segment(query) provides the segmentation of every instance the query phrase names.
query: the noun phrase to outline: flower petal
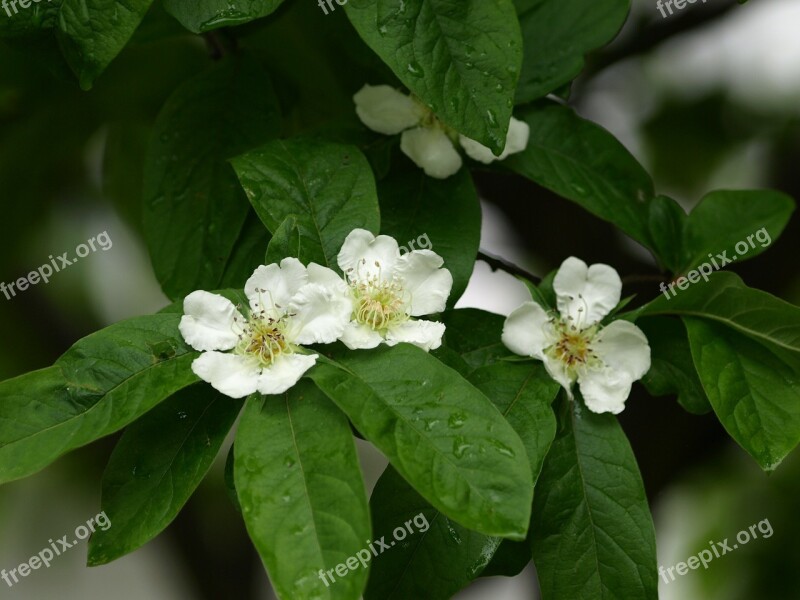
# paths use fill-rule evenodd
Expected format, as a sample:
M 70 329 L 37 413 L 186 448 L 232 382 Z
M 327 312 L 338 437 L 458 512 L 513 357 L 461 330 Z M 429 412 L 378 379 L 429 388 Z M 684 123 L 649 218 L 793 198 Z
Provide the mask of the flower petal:
M 407 156 L 429 176 L 440 179 L 445 179 L 453 175 L 461 168 L 463 161 L 447 134 L 440 128 L 417 127 L 403 132 L 401 139 L 401 150 Z
M 232 398 L 241 398 L 256 392 L 260 367 L 258 361 L 247 357 L 234 354 L 215 352 L 205 352 L 192 362 L 192 370 L 197 376 L 209 383 L 220 392 Z
M 485 164 L 489 164 L 495 161 L 503 160 L 512 154 L 518 153 L 524 150 L 527 146 L 529 140 L 530 128 L 527 123 L 518 120 L 512 117 L 510 123 L 505 147 L 503 151 L 499 156 L 495 156 L 489 148 L 478 142 L 472 139 L 462 135 L 459 136 L 459 142 L 469 157 L 477 161 Z
M 419 347 L 427 351 L 434 350 L 440 347 L 445 330 L 445 326 L 443 323 L 422 320 L 418 321 L 407 321 L 389 329 L 387 333 L 386 340 L 387 345 L 392 346 L 402 342 L 409 343 Z
M 307 270 L 297 258 L 290 257 L 282 260 L 280 264 L 260 265 L 245 284 L 245 293 L 249 299 L 252 311 L 257 312 L 263 309 L 271 310 L 278 307 L 279 312 L 285 309 L 295 294 L 308 280 Z
M 642 330 L 632 323 L 622 320 L 617 320 L 600 330 L 592 342 L 592 347 L 595 354 L 602 360 L 605 365 L 615 371 L 625 373 L 633 381 L 638 380 L 646 374 L 651 365 L 651 353 L 648 341 Z
M 553 286 L 557 296 L 558 309 L 564 317 L 571 317 L 580 328 L 586 328 L 602 320 L 620 301 L 622 285 L 619 275 L 612 267 L 602 264 L 597 264 L 587 267 L 586 263 L 576 257 L 570 257 L 563 262 L 554 279 Z
M 512 312 L 506 319 L 501 338 L 506 347 L 516 354 L 533 357 L 544 361 L 544 350 L 556 341 L 556 336 L 550 317 L 540 305 L 532 301 L 527 301 Z
M 331 343 L 340 338 L 350 320 L 353 310 L 352 298 L 347 288 L 336 290 L 317 284 L 307 284 L 296 293 L 289 305 L 289 313 L 293 315 L 287 333 L 289 342 L 300 344 Z
M 389 279 L 400 256 L 399 245 L 395 239 L 385 235 L 380 235 L 376 237 L 371 233 L 363 229 L 354 229 L 346 238 L 338 255 L 337 261 L 341 269 L 349 279 L 363 280 L 379 276 L 383 279 Z
M 597 370 L 590 370 L 579 377 L 580 390 L 587 407 L 593 412 L 619 414 L 624 409 L 625 403 L 631 391 L 632 381 L 627 373 L 608 368 Z
M 415 250 L 401 256 L 397 262 L 395 273 L 402 278 L 404 291 L 410 295 L 411 303 L 410 316 L 420 316 L 444 311 L 453 283 L 453 279 L 449 270 L 441 268 L 444 261 L 439 255 L 430 250 Z
M 196 350 L 204 351 L 217 350 L 229 350 L 235 347 L 245 319 L 231 302 L 222 296 L 203 291 L 194 291 L 184 299 L 184 314 L 179 325 L 179 329 L 185 341 Z
M 380 333 L 365 325 L 353 321 L 346 326 L 340 341 L 351 350 L 366 349 L 372 349 L 381 344 L 384 340 Z
M 418 124 L 425 115 L 425 108 L 412 98 L 387 85 L 372 86 L 366 85 L 352 97 L 356 105 L 356 111 L 360 119 L 367 127 L 376 132 L 388 135 L 395 135 Z
M 569 398 L 573 400 L 572 385 L 574 381 L 568 373 L 567 368 L 564 362 L 546 355 L 545 354 L 543 361 L 545 367 L 549 375 L 566 390 Z
M 294 386 L 307 370 L 314 366 L 318 355 L 282 354 L 269 366 L 263 369 L 257 381 L 257 389 L 259 393 L 267 395 L 280 394 Z

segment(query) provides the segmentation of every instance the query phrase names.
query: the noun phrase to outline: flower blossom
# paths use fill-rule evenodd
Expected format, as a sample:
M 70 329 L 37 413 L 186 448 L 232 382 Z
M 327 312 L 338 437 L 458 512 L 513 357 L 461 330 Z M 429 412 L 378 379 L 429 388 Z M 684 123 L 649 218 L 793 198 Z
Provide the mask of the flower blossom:
M 502 338 L 505 345 L 515 353 L 541 360 L 552 378 L 560 384 L 572 399 L 572 385 L 577 381 L 587 407 L 594 412 L 619 414 L 623 409 L 634 382 L 644 376 L 651 366 L 650 348 L 646 336 L 638 327 L 628 321 L 616 320 L 604 327 L 600 323 L 620 302 L 622 284 L 618 273 L 610 266 L 598 264 L 589 267 L 581 260 L 571 257 L 563 262 L 554 279 L 553 286 L 557 299 L 558 314 L 548 314 L 540 305 L 530 301 L 524 303 L 510 314 L 505 323 Z
M 431 110 L 414 97 L 406 95 L 387 85 L 371 86 L 366 84 L 354 97 L 357 115 L 365 125 L 374 131 L 387 135 L 401 134 L 401 150 L 429 176 L 445 180 L 461 168 L 463 161 L 455 146 L 457 141 L 472 159 L 487 164 L 524 150 L 528 143 L 530 130 L 528 124 L 511 117 L 505 149 L 500 156 L 495 156 L 489 148 L 474 140 L 459 134 L 441 122 Z
M 440 345 L 446 327 L 441 323 L 411 318 L 443 311 L 453 283 L 452 274 L 443 266 L 443 259 L 431 250 L 415 250 L 401 255 L 397 241 L 386 235 L 375 236 L 364 229 L 355 229 L 347 237 L 338 256 L 338 264 L 345 276 L 345 281 L 340 280 L 343 292 L 351 303 L 351 317 L 340 340 L 350 349 L 365 349 L 374 348 L 383 343 L 392 346 L 402 342 L 410 343 L 426 350 L 437 349 Z
M 341 335 L 350 318 L 351 304 L 337 292 L 341 279 L 334 271 L 313 263 L 306 268 L 295 258 L 286 258 L 281 263 L 258 267 L 245 285 L 245 293 L 249 301 L 248 317 L 243 316 L 234 304 L 222 296 L 204 291 L 195 291 L 184 299 L 184 314 L 178 327 L 187 344 L 203 353 L 191 363 L 193 372 L 220 392 L 234 398 L 241 398 L 257 392 L 264 394 L 280 394 L 291 388 L 316 361 L 318 355 L 309 353 L 302 346 L 307 344 L 335 342 Z

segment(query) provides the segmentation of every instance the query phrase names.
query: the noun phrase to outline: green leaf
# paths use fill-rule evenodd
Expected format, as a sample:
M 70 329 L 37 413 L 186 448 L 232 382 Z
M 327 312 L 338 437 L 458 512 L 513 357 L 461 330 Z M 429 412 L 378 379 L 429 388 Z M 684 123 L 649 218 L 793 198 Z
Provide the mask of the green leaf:
M 252 274 L 258 266 L 264 264 L 263 256 L 271 241 L 269 233 L 252 208 L 248 213 L 244 224 L 227 260 L 220 282 L 219 287 L 237 288 L 242 289 L 246 281 Z
M 278 228 L 270 241 L 265 258 L 265 264 L 278 263 L 285 258 L 290 257 L 302 257 L 303 252 L 301 239 L 296 217 L 289 215 Z
M 395 347 L 356 353 L 339 351 L 333 355 L 338 364 L 318 364 L 309 374 L 323 391 L 336 402 L 363 435 L 380 449 L 402 476 L 432 505 L 463 526 L 488 535 L 522 539 L 527 531 L 532 491 L 530 467 L 522 441 L 489 400 L 456 372 L 417 347 L 401 344 Z
M 579 598 L 585 600 L 618 598 L 657 599 L 657 586 L 655 532 L 640 474 L 631 448 L 616 419 L 610 414 L 594 414 L 577 401 L 570 401 L 561 395 L 558 433 L 545 462 L 535 496 L 531 529 L 532 547 L 543 599 Z
M 649 393 L 655 396 L 676 395 L 679 403 L 689 412 L 700 415 L 710 412 L 712 408 L 701 383 L 696 369 L 694 365 L 685 326 L 675 319 L 663 317 L 641 319 L 637 324 L 646 335 L 651 349 L 651 368 L 642 380 Z
M 444 342 L 447 348 L 457 353 L 466 363 L 471 371 L 495 362 L 500 358 L 512 355 L 499 338 L 505 320 L 503 316 L 476 309 L 469 308 L 446 311 L 442 316 L 442 321 L 446 326 Z
M 517 104 L 524 104 L 555 91 L 572 80 L 582 71 L 586 54 L 605 45 L 615 37 L 626 20 L 631 0 L 515 0 L 524 42 L 524 57 L 516 99 Z
M 237 247 L 250 230 L 247 220 L 250 208 L 227 159 L 276 135 L 280 125 L 277 102 L 268 77 L 255 62 L 248 60 L 229 60 L 185 83 L 168 100 L 156 122 L 145 166 L 144 197 L 144 230 L 155 272 L 164 292 L 174 300 L 198 289 L 215 289 L 221 287 L 227 265 L 237 253 Z M 257 256 L 260 260 L 264 250 L 260 249 Z
M 247 529 L 266 567 L 278 597 L 284 600 L 307 598 L 358 600 L 366 583 L 368 570 L 359 564 L 344 576 L 337 575 L 334 569 L 366 546 L 371 534 L 366 495 L 354 443 L 347 420 L 310 382 L 299 382 L 286 394 L 279 396 L 253 396 L 248 399 L 238 430 L 235 445 L 235 484 Z M 333 570 L 329 576 L 335 581 L 324 582 L 318 571 Z
M 491 148 L 499 155 L 504 148 L 522 59 L 522 41 L 518 20 L 511 0 L 349 0 L 345 7 L 348 16 L 360 35 L 411 91 L 430 107 L 445 124 Z
M 447 600 L 464 587 L 482 571 L 500 543 L 500 538 L 488 537 L 465 528 L 445 516 L 424 500 L 390 465 L 377 482 L 370 501 L 373 517 L 373 529 L 377 540 L 383 539 L 391 548 L 378 555 L 374 560 L 368 586 L 364 596 L 365 600 L 405 600 L 411 598 L 424 598 L 428 600 Z M 394 531 L 407 525 L 413 530 L 401 541 L 396 540 Z
M 443 257 L 444 266 L 452 273 L 454 282 L 447 305 L 453 306 L 463 293 L 472 274 L 480 244 L 481 214 L 479 199 L 468 170 L 464 169 L 450 178 L 443 180 L 428 177 L 418 169 L 397 171 L 379 183 L 382 232 L 396 238 L 403 249 L 410 251 L 417 249 L 430 249 Z
M 743 261 L 761 254 L 782 233 L 795 207 L 793 199 L 780 192 L 767 190 L 749 191 L 727 191 L 721 190 L 708 193 L 689 215 L 685 225 L 685 261 L 677 272 L 684 273 L 704 262 L 712 267 L 712 261 L 723 262 L 719 255 L 724 254 L 732 261 Z
M 648 226 L 649 214 L 648 205 L 654 197 L 653 181 L 639 163 L 608 131 L 593 123 L 578 117 L 571 108 L 547 102 L 527 107 L 520 116 L 531 126 L 530 140 L 526 150 L 505 160 L 504 165 L 559 195 L 575 202 L 593 214 L 615 225 L 648 248 L 653 248 Z
M 223 27 L 236 26 L 271 14 L 282 4 L 283 0 L 244 0 L 234 4 L 227 0 L 164 0 L 164 6 L 167 12 L 173 16 L 185 27 L 195 33 L 200 33 Z
M 25 477 L 43 468 L 65 453 L 123 428 L 166 398 L 198 380 L 189 367 L 197 353 L 184 344 L 178 330 L 180 314 L 160 314 L 128 320 L 111 326 L 79 341 L 59 359 L 53 367 L 29 373 L 0 383 L 0 403 L 4 407 L 0 425 L 0 484 Z
M 685 211 L 676 201 L 668 197 L 660 195 L 655 197 L 649 207 L 648 227 L 653 244 L 652 249 L 662 266 L 674 273 L 678 272 L 684 260 L 684 231 L 687 218 Z
M 377 234 L 380 224 L 380 214 L 374 179 L 367 160 L 357 148 L 352 146 L 302 138 L 276 140 L 235 158 L 232 162 L 241 183 L 256 212 L 270 231 L 274 233 L 287 217 L 294 216 L 300 232 L 302 262 L 312 261 L 337 269 L 337 256 L 346 236 L 355 228 L 364 228 Z
M 693 360 L 704 389 L 716 414 L 730 435 L 767 470 L 773 470 L 800 441 L 800 309 L 765 292 L 749 288 L 735 274 L 720 272 L 712 274 L 708 282 L 700 281 L 668 298 L 661 296 L 636 312 L 635 316 L 666 315 L 680 315 L 686 323 Z
M 27 8 L 18 7 L 9 2 L 15 12 L 12 17 L 0 13 L 0 37 L 38 37 L 42 42 L 46 33 L 52 31 L 62 53 L 83 89 L 90 89 L 94 81 L 106 68 L 125 46 L 151 6 L 152 0 L 128 0 L 124 2 L 116 0 L 49 0 L 39 5 L 37 0 L 30 0 L 35 3 Z
M 114 450 L 103 476 L 101 508 L 114 526 L 106 530 L 97 530 L 89 541 L 88 565 L 94 566 L 108 563 L 139 548 L 159 534 L 177 515 L 209 470 L 242 406 L 242 402 L 222 395 L 206 384 L 196 384 L 179 392 L 127 428 Z

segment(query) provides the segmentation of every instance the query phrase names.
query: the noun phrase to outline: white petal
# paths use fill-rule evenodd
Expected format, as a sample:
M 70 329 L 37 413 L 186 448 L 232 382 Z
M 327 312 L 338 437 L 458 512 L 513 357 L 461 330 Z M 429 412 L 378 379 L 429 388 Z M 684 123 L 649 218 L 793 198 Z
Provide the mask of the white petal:
M 556 337 L 550 317 L 542 307 L 533 301 L 529 301 L 524 303 L 512 312 L 507 318 L 504 325 L 502 336 L 502 340 L 506 347 L 516 354 L 533 357 L 540 360 L 544 360 L 544 350 L 556 341 Z
M 411 316 L 420 316 L 444 311 L 453 283 L 453 279 L 449 270 L 441 268 L 444 261 L 439 255 L 430 250 L 415 250 L 401 256 L 394 271 L 403 281 L 403 289 L 411 297 Z
M 265 395 L 280 394 L 294 386 L 307 370 L 314 366 L 318 355 L 284 354 L 278 357 L 271 365 L 263 369 L 257 381 L 257 388 L 258 392 Z
M 352 298 L 347 288 L 338 291 L 318 284 L 307 284 L 300 289 L 290 302 L 288 312 L 292 315 L 287 336 L 290 342 L 299 344 L 332 343 L 340 337 L 349 321 L 353 310 Z
M 245 284 L 245 293 L 250 301 L 251 309 L 255 312 L 265 309 L 270 310 L 277 307 L 280 313 L 287 306 L 294 295 L 308 281 L 307 270 L 297 258 L 285 258 L 280 264 L 260 265 Z
M 625 373 L 633 381 L 638 380 L 645 375 L 650 368 L 651 362 L 651 351 L 645 334 L 635 324 L 622 320 L 618 320 L 611 323 L 597 334 L 592 342 L 592 349 L 605 365 L 615 371 Z
M 608 368 L 597 370 L 590 370 L 579 377 L 580 390 L 587 407 L 593 412 L 619 414 L 623 409 L 631 390 L 632 381 L 626 373 Z
M 221 350 L 229 350 L 235 347 L 238 341 L 238 334 L 242 332 L 240 325 L 244 323 L 244 318 L 230 301 L 219 295 L 203 291 L 195 291 L 187 296 L 184 301 L 184 310 L 185 314 L 180 321 L 179 329 L 186 342 L 195 349 L 200 351 Z
M 380 275 L 382 279 L 389 279 L 400 256 L 399 245 L 395 239 L 385 235 L 380 235 L 376 237 L 368 231 L 361 229 L 355 229 L 346 237 L 337 259 L 339 266 L 348 278 L 362 280 Z
M 421 320 L 423 321 L 407 321 L 389 329 L 386 339 L 387 345 L 392 346 L 402 342 L 413 344 L 427 351 L 439 348 L 445 331 L 445 325 L 442 323 Z
M 341 340 L 350 350 L 367 349 L 371 349 L 376 347 L 381 344 L 384 340 L 380 333 L 365 325 L 360 324 L 356 322 L 350 322 L 345 328 Z
M 372 130 L 387 135 L 395 135 L 418 124 L 425 115 L 425 108 L 410 97 L 386 85 L 372 86 L 366 85 L 352 97 L 356 105 L 356 112 L 363 123 Z
M 557 359 L 554 359 L 545 354 L 543 361 L 545 367 L 549 375 L 566 390 L 570 399 L 573 399 L 573 394 L 571 388 L 574 382 L 567 372 L 565 363 Z
M 461 134 L 459 137 L 460 142 L 465 151 L 472 159 L 485 164 L 489 164 L 495 161 L 503 160 L 512 154 L 518 153 L 524 150 L 527 146 L 529 140 L 530 128 L 527 123 L 518 120 L 512 117 L 510 123 L 505 147 L 500 156 L 495 156 L 489 148 L 478 142 Z
M 192 370 L 199 377 L 210 384 L 221 393 L 233 398 L 241 398 L 256 392 L 260 367 L 258 361 L 247 357 L 234 354 L 215 352 L 206 352 L 192 362 Z
M 349 288 L 346 283 L 338 273 L 327 267 L 322 266 L 312 262 L 307 266 L 308 284 L 317 284 L 335 291 L 343 292 L 347 292 Z
M 442 129 L 438 128 L 417 127 L 403 132 L 401 139 L 401 150 L 407 156 L 429 176 L 440 179 L 445 179 L 458 172 L 464 162 L 450 139 Z
M 602 264 L 597 264 L 587 267 L 586 262 L 571 256 L 563 262 L 554 279 L 553 286 L 557 296 L 558 309 L 563 316 L 572 318 L 580 328 L 585 328 L 602 320 L 620 301 L 622 285 L 619 275 L 612 267 Z

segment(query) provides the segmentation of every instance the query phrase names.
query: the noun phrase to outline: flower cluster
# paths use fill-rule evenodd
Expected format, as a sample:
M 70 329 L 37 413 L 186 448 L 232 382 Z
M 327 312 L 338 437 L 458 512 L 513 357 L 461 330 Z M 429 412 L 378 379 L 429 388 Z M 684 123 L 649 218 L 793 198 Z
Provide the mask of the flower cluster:
M 523 151 L 527 146 L 529 138 L 529 125 L 511 117 L 505 149 L 500 156 L 495 156 L 489 148 L 465 136 L 461 135 L 441 122 L 432 111 L 413 96 L 407 96 L 387 85 L 371 86 L 366 84 L 354 97 L 357 115 L 365 125 L 374 131 L 387 135 L 401 134 L 401 150 L 429 176 L 444 179 L 458 172 L 464 162 L 456 148 L 457 142 L 471 158 L 485 164 L 504 159 L 509 155 Z
M 384 235 L 376 237 L 366 230 L 356 229 L 348 235 L 338 256 L 338 263 L 345 275 L 344 279 L 331 269 L 312 263 L 305 267 L 297 258 L 286 258 L 281 263 L 258 267 L 244 286 L 250 309 L 245 317 L 233 303 L 222 296 L 204 291 L 195 291 L 186 297 L 179 331 L 189 345 L 202 353 L 192 364 L 193 372 L 220 392 L 234 398 L 241 398 L 257 392 L 263 394 L 280 394 L 291 388 L 316 361 L 319 356 L 304 349 L 305 345 L 330 343 L 340 340 L 350 349 L 374 348 L 380 344 L 394 345 L 404 341 L 428 350 L 440 347 L 445 328 L 443 324 L 413 318 L 443 311 L 453 282 L 450 272 L 442 267 L 443 259 L 430 250 L 417 250 L 401 255 L 396 240 Z

